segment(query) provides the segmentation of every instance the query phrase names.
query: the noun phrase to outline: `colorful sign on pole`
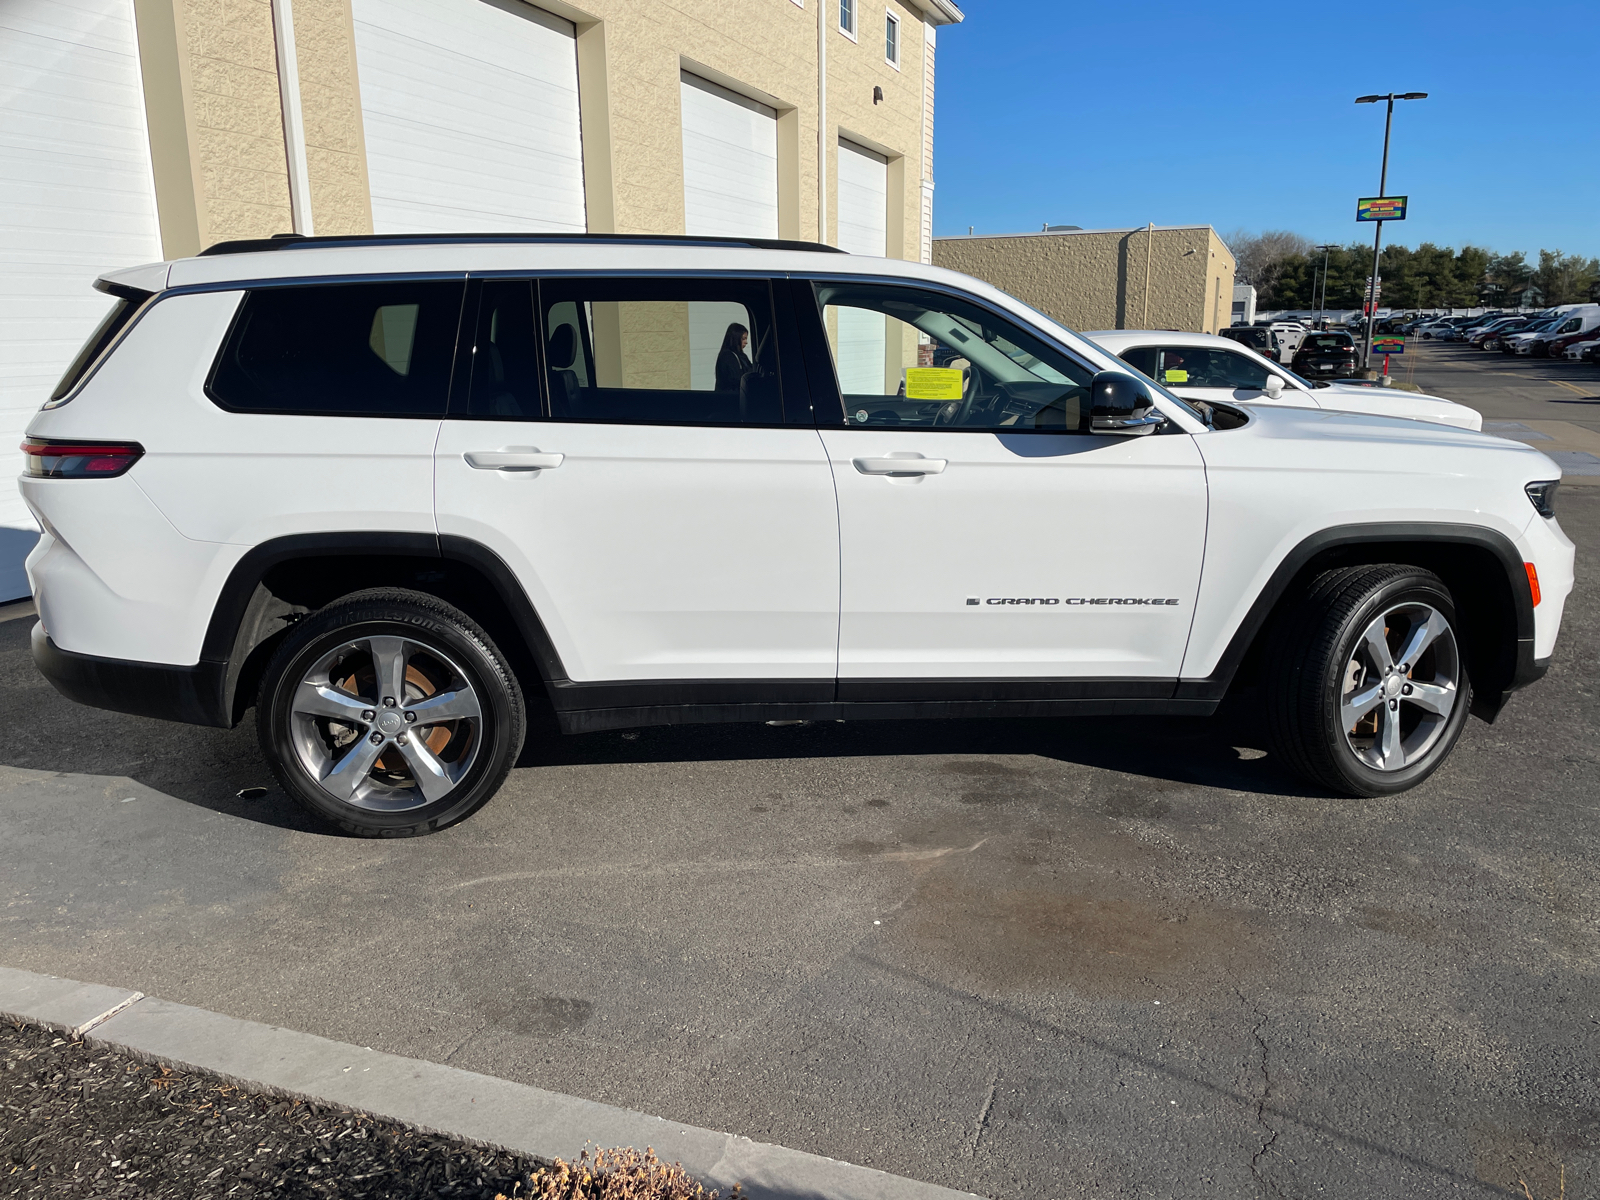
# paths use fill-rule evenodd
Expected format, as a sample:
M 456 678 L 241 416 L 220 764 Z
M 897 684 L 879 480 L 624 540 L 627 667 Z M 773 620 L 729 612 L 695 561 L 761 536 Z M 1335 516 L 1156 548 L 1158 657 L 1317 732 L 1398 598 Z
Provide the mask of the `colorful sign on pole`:
M 1362 198 L 1358 201 L 1356 221 L 1361 222 L 1370 222 L 1400 220 L 1406 219 L 1407 196 L 1392 197 Z
M 1373 352 L 1387 355 L 1395 355 L 1404 353 L 1404 338 L 1399 336 L 1377 336 L 1373 342 Z

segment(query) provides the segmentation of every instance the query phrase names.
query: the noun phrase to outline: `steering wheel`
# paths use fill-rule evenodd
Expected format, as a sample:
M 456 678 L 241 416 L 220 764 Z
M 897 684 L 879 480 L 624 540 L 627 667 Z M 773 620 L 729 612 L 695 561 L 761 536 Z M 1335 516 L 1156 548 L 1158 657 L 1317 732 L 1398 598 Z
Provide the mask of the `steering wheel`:
M 975 371 L 969 378 L 968 395 L 961 401 L 948 401 L 939 408 L 934 417 L 934 426 L 959 426 L 964 425 L 971 413 L 978 389 Z

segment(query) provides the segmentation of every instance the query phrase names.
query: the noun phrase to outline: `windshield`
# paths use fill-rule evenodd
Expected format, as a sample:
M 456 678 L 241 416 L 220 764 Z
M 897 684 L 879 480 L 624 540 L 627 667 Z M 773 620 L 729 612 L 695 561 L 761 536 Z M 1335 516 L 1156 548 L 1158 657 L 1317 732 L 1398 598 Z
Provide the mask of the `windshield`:
M 1211 422 L 1191 404 L 1173 393 L 1157 381 L 1128 364 L 1118 361 L 1114 369 L 1128 371 L 1151 384 L 1155 391 L 1201 423 L 1209 426 Z M 1033 315 L 1047 327 L 1039 332 L 1046 332 L 1052 327 L 1065 329 L 1058 321 L 1023 301 L 1010 297 L 1016 303 Z M 1103 347 L 1081 335 L 1075 336 L 1101 354 L 1111 354 Z

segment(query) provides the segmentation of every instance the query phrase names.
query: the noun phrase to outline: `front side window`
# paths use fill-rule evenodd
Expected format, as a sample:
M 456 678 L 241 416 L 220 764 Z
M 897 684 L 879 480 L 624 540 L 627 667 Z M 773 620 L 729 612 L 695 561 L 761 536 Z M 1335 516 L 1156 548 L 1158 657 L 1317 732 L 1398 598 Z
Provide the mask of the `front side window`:
M 1269 372 L 1268 368 L 1245 356 L 1229 350 L 1181 345 L 1177 346 L 1145 346 L 1125 350 L 1118 356 L 1152 379 L 1168 387 L 1239 389 L 1264 389 Z
M 1087 432 L 1090 428 L 1089 386 L 1094 370 L 1063 355 L 1017 325 L 958 297 L 917 289 L 873 284 L 817 283 L 816 292 L 843 402 L 843 422 L 852 428 L 898 426 L 1005 432 Z
M 540 284 L 541 317 L 552 419 L 651 424 L 776 425 L 784 419 L 770 286 L 765 280 L 551 279 Z
M 885 45 L 886 61 L 892 65 L 898 66 L 900 61 L 899 48 L 899 20 L 894 14 L 890 13 L 886 15 Z
M 464 284 L 460 282 L 406 281 L 387 283 L 270 287 L 247 293 L 207 385 L 208 394 L 225 408 L 242 411 L 361 416 L 438 416 L 444 414 Z
M 842 31 L 854 36 L 856 27 L 855 8 L 856 0 L 839 0 L 839 26 Z

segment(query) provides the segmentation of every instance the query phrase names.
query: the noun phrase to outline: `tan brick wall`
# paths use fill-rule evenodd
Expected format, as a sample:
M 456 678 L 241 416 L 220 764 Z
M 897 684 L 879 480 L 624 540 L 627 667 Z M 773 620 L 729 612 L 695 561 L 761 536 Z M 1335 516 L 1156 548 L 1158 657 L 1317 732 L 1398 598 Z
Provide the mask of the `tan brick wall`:
M 935 264 L 982 278 L 1073 329 L 1150 328 L 1214 333 L 1213 309 L 1217 281 L 1227 278 L 1221 323 L 1226 324 L 1231 307 L 1232 259 L 1209 226 L 1103 231 L 936 239 L 932 250 Z
M 271 8 L 269 0 L 184 0 L 184 18 L 191 84 L 190 102 L 193 112 L 193 148 L 206 214 L 207 241 L 266 236 L 292 229 Z

